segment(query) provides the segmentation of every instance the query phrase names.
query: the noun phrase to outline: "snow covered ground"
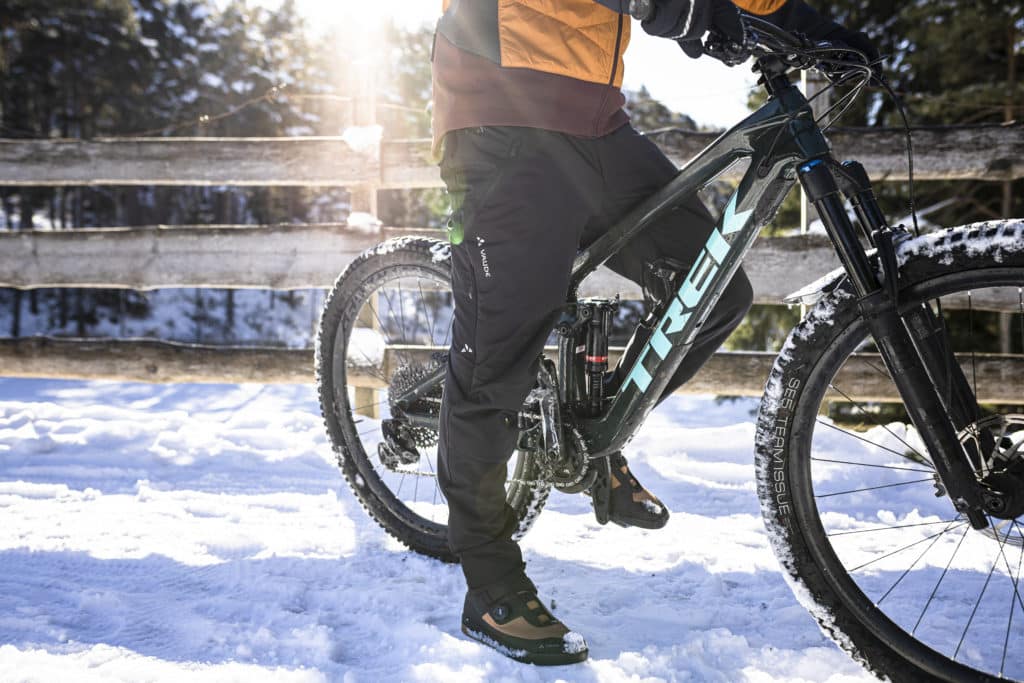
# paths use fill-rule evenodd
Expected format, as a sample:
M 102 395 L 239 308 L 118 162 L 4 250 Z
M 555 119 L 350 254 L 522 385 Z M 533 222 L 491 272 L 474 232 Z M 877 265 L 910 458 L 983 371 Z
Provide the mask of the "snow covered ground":
M 656 533 L 596 525 L 584 497 L 555 494 L 524 543 L 531 575 L 558 616 L 588 638 L 592 658 L 582 666 L 548 669 L 519 665 L 461 636 L 458 626 L 464 587 L 459 569 L 406 552 L 369 519 L 347 488 L 332 461 L 311 386 L 172 385 L 0 380 L 0 680 L 489 681 L 870 681 L 856 664 L 824 638 L 785 584 L 766 542 L 752 480 L 753 400 L 717 403 L 711 398 L 675 397 L 655 413 L 631 447 L 630 460 L 639 478 L 668 504 L 674 514 L 667 528 Z

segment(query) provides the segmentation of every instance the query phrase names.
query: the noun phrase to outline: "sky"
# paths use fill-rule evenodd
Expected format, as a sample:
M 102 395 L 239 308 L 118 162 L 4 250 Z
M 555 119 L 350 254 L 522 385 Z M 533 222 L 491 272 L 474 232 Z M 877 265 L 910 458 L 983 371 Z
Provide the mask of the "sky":
M 749 113 L 746 104 L 749 91 L 756 81 L 748 66 L 728 67 L 708 57 L 697 60 L 688 59 L 673 42 L 649 36 L 643 32 L 638 23 L 634 21 L 630 45 L 625 56 L 626 62 L 624 88 L 637 91 L 644 84 L 652 95 L 673 110 L 689 115 L 700 124 L 724 128 L 731 126 Z M 373 0 L 360 6 L 353 0 L 296 0 L 300 11 L 310 19 L 313 26 L 325 30 L 344 19 L 350 21 L 353 13 L 365 16 L 368 23 L 385 18 L 391 18 L 404 27 L 413 28 L 426 24 L 432 26 L 440 14 L 441 0 Z M 256 0 L 262 5 L 272 7 L 280 4 L 280 0 Z

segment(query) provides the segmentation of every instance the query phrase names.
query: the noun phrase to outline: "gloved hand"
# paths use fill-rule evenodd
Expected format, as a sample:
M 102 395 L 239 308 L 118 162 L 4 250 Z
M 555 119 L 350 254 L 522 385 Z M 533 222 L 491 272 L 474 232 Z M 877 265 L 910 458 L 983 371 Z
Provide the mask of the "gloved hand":
M 732 38 L 741 42 L 744 36 L 743 26 L 740 20 L 738 8 L 728 0 L 655 0 L 651 17 L 641 22 L 644 31 L 651 35 L 683 41 L 698 40 L 708 29 L 713 27 Z
M 739 45 L 743 45 L 746 39 L 745 32 L 738 7 L 729 0 L 708 0 L 709 19 L 707 29 L 715 30 Z M 701 38 L 703 31 L 694 38 L 681 38 L 677 40 L 684 53 L 695 60 L 704 54 Z
M 833 43 L 838 47 L 847 47 L 863 53 L 867 56 L 869 63 L 877 63 L 880 59 L 880 52 L 868 35 L 862 31 L 853 31 L 835 23 L 833 28 L 824 35 L 821 39 Z
M 800 33 L 812 40 L 833 42 L 838 47 L 847 47 L 864 53 L 870 63 L 878 62 L 880 58 L 879 50 L 864 32 L 851 30 L 823 16 L 802 0 L 789 0 L 779 9 L 763 18 L 788 31 Z

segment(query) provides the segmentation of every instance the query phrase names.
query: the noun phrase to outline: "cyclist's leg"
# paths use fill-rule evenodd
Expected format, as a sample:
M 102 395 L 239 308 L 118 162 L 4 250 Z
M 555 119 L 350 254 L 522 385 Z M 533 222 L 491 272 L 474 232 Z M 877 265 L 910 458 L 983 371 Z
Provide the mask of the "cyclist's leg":
M 624 126 L 605 138 L 601 157 L 607 190 L 606 201 L 600 219 L 587 225 L 584 240 L 592 239 L 635 205 L 669 182 L 679 170 L 651 141 L 628 126 Z M 666 257 L 680 262 L 685 270 L 692 266 L 714 228 L 716 222 L 698 197 L 694 195 L 690 200 L 655 223 L 635 238 L 606 264 L 613 270 L 639 284 L 643 285 L 645 264 Z M 720 346 L 749 310 L 753 297 L 751 284 L 741 268 L 723 293 L 695 340 L 693 346 L 667 386 L 662 399 L 690 379 Z
M 522 557 L 518 546 L 511 538 L 516 520 L 505 499 L 506 466 L 517 436 L 516 415 L 536 379 L 538 356 L 565 301 L 569 272 L 588 211 L 585 198 L 600 188 L 600 178 L 566 137 L 528 129 L 488 128 L 456 131 L 447 135 L 442 172 L 452 198 L 454 228 L 462 230 L 462 241 L 451 248 L 455 313 L 440 425 L 439 480 L 449 508 L 449 545 L 460 556 L 470 590 L 522 573 Z

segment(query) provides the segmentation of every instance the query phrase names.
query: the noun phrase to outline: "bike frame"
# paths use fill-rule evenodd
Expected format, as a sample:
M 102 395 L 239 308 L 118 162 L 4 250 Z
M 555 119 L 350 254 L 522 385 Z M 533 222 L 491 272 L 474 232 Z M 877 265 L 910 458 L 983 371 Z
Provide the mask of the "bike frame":
M 965 451 L 956 434 L 978 414 L 976 398 L 957 364 L 935 349 L 933 334 L 944 329 L 929 308 L 908 312 L 929 335 L 908 328 L 898 307 L 897 264 L 892 242 L 895 232 L 887 227 L 860 164 L 841 165 L 835 159 L 805 97 L 786 77 L 787 66 L 771 56 L 758 60 L 764 83 L 771 97 L 764 106 L 718 138 L 689 163 L 665 187 L 640 204 L 574 260 L 568 302 L 573 304 L 581 281 L 644 229 L 717 178 L 736 162 L 749 158 L 749 167 L 697 259 L 670 300 L 665 302 L 649 337 L 600 417 L 576 417 L 575 424 L 591 458 L 600 458 L 623 448 L 658 402 L 702 326 L 764 226 L 771 219 L 798 179 L 816 208 L 857 295 L 863 315 L 912 419 L 934 460 L 935 469 L 956 509 L 965 514 L 976 528 L 987 526 L 984 511 L 993 498 L 977 482 L 971 464 L 979 455 Z M 877 249 L 882 272 L 873 266 L 845 210 L 840 192 L 850 198 L 866 235 Z M 560 393 L 563 397 L 578 380 L 573 374 L 569 345 L 561 344 L 559 364 Z
M 620 220 L 609 231 L 577 256 L 572 271 L 569 300 L 573 300 L 581 282 L 641 231 L 722 175 L 730 166 L 749 158 L 749 167 L 697 259 L 662 314 L 636 360 L 602 416 L 595 418 L 577 418 L 577 424 L 586 442 L 591 457 L 601 457 L 622 448 L 656 405 L 669 381 L 692 346 L 693 340 L 755 241 L 761 228 L 771 219 L 798 179 L 797 166 L 829 155 L 829 145 L 816 124 L 807 98 L 785 78 L 773 82 L 772 97 L 764 106 L 725 133 L 682 168 L 671 182 Z

